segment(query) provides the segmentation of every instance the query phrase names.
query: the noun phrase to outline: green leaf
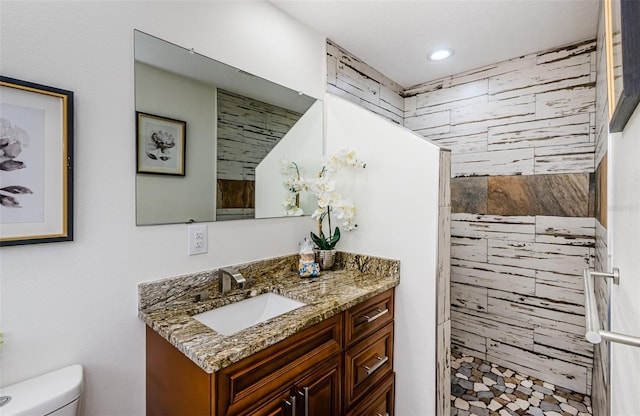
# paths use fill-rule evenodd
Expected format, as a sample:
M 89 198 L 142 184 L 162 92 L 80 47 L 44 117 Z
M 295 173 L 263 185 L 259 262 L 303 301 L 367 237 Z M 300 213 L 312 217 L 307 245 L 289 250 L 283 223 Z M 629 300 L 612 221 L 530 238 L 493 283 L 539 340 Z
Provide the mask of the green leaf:
M 321 233 L 321 237 L 317 236 L 314 232 L 310 232 L 310 236 L 313 242 L 321 249 L 326 250 L 327 243 L 323 233 Z
M 332 249 L 336 245 L 340 238 L 341 237 L 339 228 L 337 227 L 336 226 L 333 237 L 330 239 L 328 243 L 332 246 Z
M 316 245 L 319 249 L 326 250 L 330 250 L 334 249 L 341 237 L 339 227 L 336 227 L 333 235 L 328 239 L 322 231 L 319 236 L 312 232 L 310 232 L 310 236 L 312 240 Z

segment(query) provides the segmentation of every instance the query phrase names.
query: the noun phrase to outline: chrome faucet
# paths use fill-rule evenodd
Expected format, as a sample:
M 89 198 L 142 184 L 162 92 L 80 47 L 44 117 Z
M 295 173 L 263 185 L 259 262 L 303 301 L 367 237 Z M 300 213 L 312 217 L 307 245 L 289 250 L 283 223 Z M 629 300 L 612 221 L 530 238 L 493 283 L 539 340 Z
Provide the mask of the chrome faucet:
M 237 289 L 244 289 L 247 282 L 243 275 L 232 267 L 226 267 L 218 270 L 219 293 L 223 295 L 227 293 L 231 290 L 231 280 L 233 279 L 236 283 Z

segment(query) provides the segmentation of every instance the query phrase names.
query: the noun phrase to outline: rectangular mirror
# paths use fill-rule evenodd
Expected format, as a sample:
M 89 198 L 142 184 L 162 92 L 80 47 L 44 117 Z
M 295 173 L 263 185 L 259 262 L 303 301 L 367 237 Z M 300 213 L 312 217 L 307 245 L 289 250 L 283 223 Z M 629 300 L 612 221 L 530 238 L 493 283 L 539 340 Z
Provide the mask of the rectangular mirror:
M 283 159 L 297 162 L 306 175 L 318 170 L 323 152 L 323 119 L 322 102 L 304 94 L 271 82 L 169 42 L 136 30 L 134 34 L 135 56 L 135 104 L 138 115 L 137 132 L 136 225 L 145 225 L 277 217 L 285 216 L 283 202 L 286 197 L 280 163 Z M 305 196 L 299 203 L 306 216 L 313 211 L 316 202 Z

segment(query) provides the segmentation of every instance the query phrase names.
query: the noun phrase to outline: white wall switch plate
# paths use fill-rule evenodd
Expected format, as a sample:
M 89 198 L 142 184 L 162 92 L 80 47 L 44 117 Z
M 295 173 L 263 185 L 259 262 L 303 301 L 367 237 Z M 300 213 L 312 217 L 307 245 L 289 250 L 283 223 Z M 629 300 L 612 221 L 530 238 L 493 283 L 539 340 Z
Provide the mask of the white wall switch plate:
M 188 256 L 207 253 L 208 251 L 208 230 L 207 225 L 201 224 L 193 224 L 188 226 Z

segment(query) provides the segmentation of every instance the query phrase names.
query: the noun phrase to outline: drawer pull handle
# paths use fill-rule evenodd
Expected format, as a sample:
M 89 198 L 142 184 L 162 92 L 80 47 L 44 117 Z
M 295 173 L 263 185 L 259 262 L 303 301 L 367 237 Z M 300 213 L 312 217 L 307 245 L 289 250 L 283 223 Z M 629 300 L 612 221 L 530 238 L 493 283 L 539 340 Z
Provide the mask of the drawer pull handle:
M 308 400 L 309 400 L 308 394 L 309 390 L 308 387 L 304 387 L 301 389 L 297 389 L 296 395 L 302 400 L 304 412 L 303 410 L 303 416 L 308 416 L 309 410 L 309 404 Z M 298 415 L 293 415 L 296 416 Z
M 308 387 L 304 387 L 303 389 L 304 397 L 304 416 L 309 416 L 309 389 Z
M 296 397 L 294 396 L 290 396 L 291 404 L 291 411 L 293 416 L 296 416 L 297 412 L 296 411 Z
M 376 413 L 376 416 L 389 416 L 389 413 L 385 412 L 384 415 L 381 413 Z
M 387 356 L 383 357 L 385 358 L 377 357 L 378 362 L 371 367 L 365 365 L 361 366 L 366 370 L 367 374 L 367 376 L 372 374 L 373 373 L 382 366 L 388 362 L 388 358 Z
M 290 402 L 285 399 L 283 399 L 283 406 L 284 410 L 288 410 L 289 411 L 285 412 L 285 415 L 290 416 L 295 416 L 295 415 L 292 410 L 293 410 L 293 406 L 291 402 Z
M 371 323 L 372 322 L 389 312 L 389 310 L 387 309 L 382 310 L 378 308 L 379 309 L 376 309 L 377 314 L 371 317 L 367 316 L 369 315 L 364 315 L 363 318 L 367 319 L 367 323 Z

